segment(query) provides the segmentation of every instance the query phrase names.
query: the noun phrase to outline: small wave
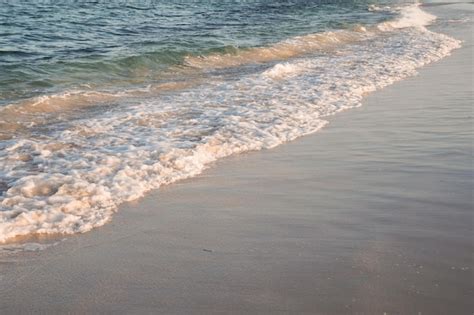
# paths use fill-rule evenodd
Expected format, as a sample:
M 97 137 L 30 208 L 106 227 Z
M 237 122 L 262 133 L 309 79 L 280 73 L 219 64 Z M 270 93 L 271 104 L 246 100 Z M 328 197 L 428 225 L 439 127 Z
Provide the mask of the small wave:
M 59 112 L 66 113 L 69 111 L 96 105 L 104 102 L 109 101 L 121 96 L 121 93 L 115 94 L 92 91 L 91 92 L 79 91 L 67 91 L 62 93 L 49 95 L 45 95 L 26 100 L 21 102 L 4 106 L 0 108 L 0 139 L 8 139 L 12 137 L 19 131 L 25 131 L 33 127 L 57 121 L 57 115 L 51 115 Z
M 375 35 L 379 31 L 391 31 L 397 29 L 411 27 L 423 27 L 430 24 L 436 17 L 420 9 L 419 4 L 393 8 L 388 6 L 380 7 L 373 5 L 369 6 L 368 11 L 384 11 L 391 12 L 398 15 L 395 19 L 377 24 L 375 27 L 369 27 L 357 26 L 347 30 L 342 30 L 311 34 L 302 36 L 297 36 L 287 40 L 265 47 L 260 47 L 245 49 L 237 49 L 232 53 L 218 53 L 205 56 L 188 56 L 184 59 L 186 65 L 197 68 L 222 68 L 239 66 L 244 64 L 257 63 L 263 63 L 273 61 L 284 60 L 320 51 L 328 51 L 347 44 L 367 39 Z
M 137 88 L 116 92 L 86 91 L 82 90 L 68 91 L 61 93 L 40 96 L 5 106 L 0 107 L 0 140 L 4 140 L 9 139 L 17 133 L 21 131 L 25 132 L 29 129 L 61 120 L 65 121 L 71 118 L 68 114 L 72 111 L 78 111 L 83 110 L 89 107 L 97 107 L 120 99 L 144 96 L 152 96 L 166 91 L 170 91 L 187 88 L 198 83 L 198 79 L 187 82 L 182 81 L 174 82 L 168 82 L 157 84 L 147 86 L 143 88 Z
M 197 68 L 224 68 L 237 66 L 252 63 L 262 63 L 279 60 L 284 60 L 319 51 L 329 50 L 342 45 L 361 40 L 366 38 L 364 28 L 359 27 L 352 30 L 342 30 L 298 36 L 272 45 L 267 47 L 261 47 L 245 49 L 237 49 L 235 53 L 229 54 L 212 54 L 205 56 L 187 56 L 184 61 L 186 65 Z
M 278 64 L 267 70 L 262 73 L 263 76 L 273 79 L 279 79 L 288 78 L 296 75 L 299 73 L 303 72 L 305 69 L 305 65 L 300 63 L 296 64 L 292 63 L 285 62 L 287 63 L 282 63 Z
M 437 17 L 424 11 L 420 8 L 420 4 L 414 4 L 416 5 L 411 5 L 393 9 L 390 11 L 396 12 L 400 15 L 394 20 L 381 23 L 377 26 L 380 30 L 385 31 L 389 31 L 395 29 L 414 27 L 424 28 L 426 26 L 432 23 Z

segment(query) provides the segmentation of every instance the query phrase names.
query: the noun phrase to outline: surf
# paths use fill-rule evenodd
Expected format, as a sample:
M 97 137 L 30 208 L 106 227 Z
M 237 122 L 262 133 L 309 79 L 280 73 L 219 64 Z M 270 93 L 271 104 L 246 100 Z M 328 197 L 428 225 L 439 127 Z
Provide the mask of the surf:
M 318 131 L 328 123 L 327 118 L 341 111 L 360 106 L 363 96 L 415 74 L 417 69 L 446 56 L 461 45 L 458 40 L 430 31 L 425 27 L 434 21 L 434 17 L 424 13 L 418 5 L 388 9 L 399 15 L 393 21 L 361 28 L 295 37 L 273 45 L 230 54 L 217 54 L 186 60 L 190 67 L 202 70 L 242 67 L 249 64 L 260 65 L 252 71 L 213 80 L 145 98 L 132 99 L 126 106 L 71 120 L 67 119 L 45 133 L 8 138 L 0 142 L 0 242 L 6 242 L 20 236 L 43 234 L 64 234 L 83 233 L 108 222 L 121 203 L 137 199 L 149 191 L 201 173 L 215 161 L 230 155 L 255 150 L 269 149 L 298 137 Z M 47 99 L 33 106 L 38 112 L 62 111 L 66 105 Z M 106 93 L 105 97 L 117 97 Z M 95 94 L 89 97 L 103 97 Z

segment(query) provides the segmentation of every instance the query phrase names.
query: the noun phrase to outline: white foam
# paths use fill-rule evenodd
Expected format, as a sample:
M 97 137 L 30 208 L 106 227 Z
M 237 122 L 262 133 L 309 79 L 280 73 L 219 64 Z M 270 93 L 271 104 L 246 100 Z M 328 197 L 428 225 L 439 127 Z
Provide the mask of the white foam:
M 402 28 L 395 32 L 385 33 L 382 41 L 377 35 L 355 44 L 341 46 L 336 53 L 327 53 L 288 60 L 263 72 L 241 76 L 232 81 L 210 81 L 205 85 L 128 106 L 124 109 L 100 113 L 92 118 L 71 121 L 56 131 L 42 136 L 6 140 L 0 143 L 0 189 L 7 189 L 0 198 L 0 243 L 17 236 L 44 233 L 80 233 L 105 224 L 112 216 L 122 202 L 138 198 L 151 189 L 199 174 L 213 161 L 231 154 L 272 147 L 320 129 L 327 123 L 324 118 L 345 109 L 359 106 L 364 95 L 416 73 L 416 69 L 444 57 L 461 44 L 457 41 L 444 35 L 431 32 L 421 27 Z M 399 25 L 408 25 L 400 19 Z
M 384 6 L 382 7 L 372 4 L 368 6 L 368 10 L 371 12 L 389 11 L 391 11 L 392 10 L 390 6 Z
M 393 9 L 393 11 L 399 13 L 399 17 L 392 21 L 385 22 L 378 25 L 378 28 L 383 31 L 389 31 L 393 29 L 398 29 L 403 28 L 414 27 L 423 28 L 431 23 L 436 20 L 436 16 L 433 15 L 426 12 L 421 9 L 419 4 L 414 4 Z
M 262 75 L 272 79 L 278 79 L 289 78 L 299 74 L 299 73 L 304 72 L 305 68 L 305 66 L 301 64 L 300 64 L 285 62 L 286 63 L 281 63 L 277 64 L 271 68 L 263 72 Z

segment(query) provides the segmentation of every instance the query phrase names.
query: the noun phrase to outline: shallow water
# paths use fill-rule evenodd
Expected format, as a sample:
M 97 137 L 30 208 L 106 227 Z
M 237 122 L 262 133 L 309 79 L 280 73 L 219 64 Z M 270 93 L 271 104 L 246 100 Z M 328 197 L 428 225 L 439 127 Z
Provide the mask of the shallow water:
M 41 18 L 65 30 L 88 23 L 96 26 L 84 38 L 72 39 L 43 38 L 46 32 L 17 40 L 14 34 L 31 30 L 31 19 L 3 22 L 12 30 L 5 36 L 10 52 L 3 54 L 1 65 L 5 69 L 27 69 L 36 75 L 35 81 L 53 79 L 52 88 L 31 88 L 26 77 L 16 77 L 22 83 L 3 96 L 5 105 L 0 108 L 0 200 L 0 242 L 28 235 L 84 232 L 108 222 L 120 203 L 141 197 L 149 190 L 198 174 L 215 160 L 235 153 L 270 148 L 318 130 L 327 123 L 327 117 L 348 108 L 358 107 L 364 95 L 417 73 L 416 69 L 446 56 L 462 44 L 455 39 L 426 29 L 426 25 L 445 22 L 423 11 L 419 5 L 378 5 L 362 3 L 339 6 L 299 3 L 273 6 L 256 3 L 257 9 L 215 6 L 206 11 L 204 15 L 214 13 L 211 18 L 201 17 L 202 4 L 184 9 L 174 6 L 149 10 L 108 8 L 94 14 L 96 22 L 83 22 L 90 7 L 64 12 L 46 7 Z M 158 18 L 161 13 L 172 20 L 157 24 L 159 43 L 151 48 L 158 56 L 151 65 L 123 62 L 124 58 L 149 58 L 142 45 L 127 46 L 133 36 Z M 29 13 L 24 7 L 13 4 L 2 8 L 4 17 Z M 48 42 L 49 48 L 39 47 L 35 56 L 25 57 L 20 52 L 35 44 Z M 125 28 L 120 23 L 123 11 L 129 12 L 137 23 Z M 137 40 L 147 42 L 155 34 L 151 31 Z M 102 68 L 107 59 L 118 72 Z M 87 46 L 92 44 L 101 53 L 93 54 Z M 171 54 L 164 38 L 174 43 Z M 57 19 L 68 14 L 73 15 L 59 24 Z M 212 27 L 208 25 L 215 18 L 222 22 Z M 187 21 L 175 29 L 177 18 Z M 163 55 L 172 54 L 174 59 L 160 59 Z M 218 43 L 215 48 L 209 39 L 215 37 Z M 7 84 L 14 84 L 5 70 Z M 197 22 L 185 15 L 196 16 Z M 202 37 L 195 35 L 201 31 L 205 33 Z M 83 58 L 88 59 L 83 70 Z M 64 46 L 70 47 L 61 55 Z M 110 46 L 113 41 L 119 48 Z
M 390 13 L 372 13 L 367 11 L 366 1 L 341 3 L 296 1 L 273 3 L 266 1 L 238 2 L 222 2 L 194 1 L 190 3 L 141 2 L 113 3 L 61 2 L 44 1 L 27 4 L 4 0 L 0 9 L 1 34 L 0 39 L 0 105 L 47 93 L 62 92 L 67 89 L 109 89 L 116 92 L 119 88 L 129 88 L 159 82 L 172 65 L 186 66 L 185 56 L 204 56 L 214 53 L 235 53 L 241 49 L 261 46 L 277 42 L 293 36 L 349 27 L 357 23 L 372 24 L 388 18 Z

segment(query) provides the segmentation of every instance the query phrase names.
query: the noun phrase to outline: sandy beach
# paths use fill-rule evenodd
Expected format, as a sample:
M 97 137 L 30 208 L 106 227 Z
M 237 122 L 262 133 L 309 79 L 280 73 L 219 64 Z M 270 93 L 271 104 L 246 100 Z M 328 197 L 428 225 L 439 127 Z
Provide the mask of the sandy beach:
M 110 223 L 89 233 L 66 237 L 57 244 L 44 250 L 6 253 L 0 256 L 0 314 L 40 313 L 49 314 L 121 313 L 196 314 L 232 313 L 242 314 L 470 314 L 474 311 L 473 252 L 473 80 L 473 21 L 443 25 L 438 31 L 464 41 L 461 48 L 454 51 L 451 56 L 421 69 L 419 75 L 404 80 L 368 96 L 361 107 L 335 115 L 323 130 L 273 149 L 232 156 L 216 163 L 200 176 L 161 188 L 134 202 L 122 205 Z M 441 18 L 472 9 L 472 3 L 426 7 Z

